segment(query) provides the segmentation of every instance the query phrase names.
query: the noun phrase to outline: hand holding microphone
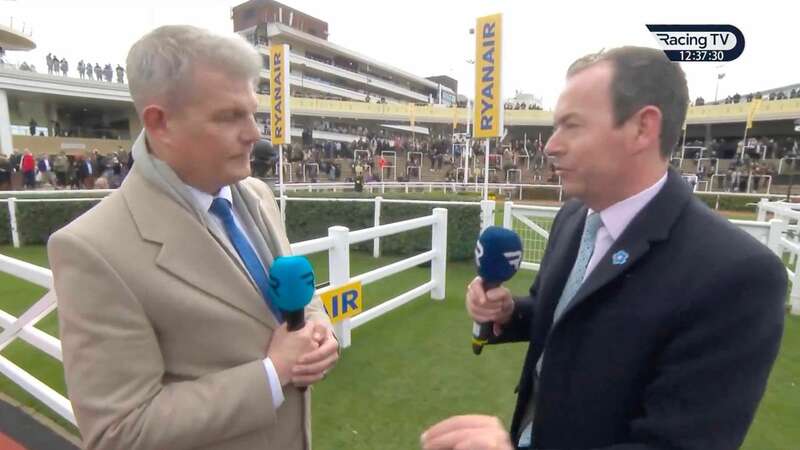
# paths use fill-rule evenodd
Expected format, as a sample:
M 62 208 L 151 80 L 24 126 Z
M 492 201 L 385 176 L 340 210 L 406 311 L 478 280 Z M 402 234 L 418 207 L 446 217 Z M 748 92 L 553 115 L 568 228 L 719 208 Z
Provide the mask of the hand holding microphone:
M 475 253 L 478 276 L 469 286 L 466 300 L 468 312 L 475 321 L 473 328 L 472 346 L 474 354 L 479 355 L 491 335 L 495 322 L 502 323 L 507 322 L 513 311 L 513 304 L 509 289 L 499 287 L 502 283 L 512 278 L 519 268 L 522 257 L 522 244 L 520 238 L 513 230 L 492 226 L 483 231 L 476 245 Z
M 291 382 L 303 390 L 309 385 L 322 379 L 338 359 L 338 344 L 332 332 L 326 325 L 311 321 L 306 328 L 304 308 L 313 298 L 315 290 L 314 273 L 309 261 L 304 256 L 284 256 L 276 258 L 269 270 L 270 284 L 268 291 L 269 296 L 280 310 L 286 322 L 287 331 L 291 334 L 309 334 L 311 340 L 310 347 L 305 348 L 296 353 L 291 365 L 289 375 Z

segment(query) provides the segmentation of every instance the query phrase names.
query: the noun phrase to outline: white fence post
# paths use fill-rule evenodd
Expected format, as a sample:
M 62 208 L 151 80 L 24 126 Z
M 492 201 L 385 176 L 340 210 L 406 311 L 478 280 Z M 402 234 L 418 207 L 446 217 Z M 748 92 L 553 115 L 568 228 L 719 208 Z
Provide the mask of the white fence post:
M 491 200 L 481 200 L 480 204 L 481 206 L 481 232 L 490 226 L 494 225 L 494 221 L 495 201 Z
M 16 248 L 20 248 L 20 243 L 16 213 L 16 198 L 12 197 L 8 199 L 8 205 L 10 225 L 13 247 Z
M 381 196 L 377 196 L 374 200 L 374 226 L 376 227 L 380 225 L 381 207 L 381 202 L 383 198 Z M 376 237 L 373 241 L 373 258 L 380 258 L 380 238 Z
M 512 201 L 506 201 L 504 204 L 503 227 L 507 229 L 513 229 L 513 218 L 512 214 L 513 206 L 514 205 Z
M 285 227 L 286 223 L 286 207 L 287 203 L 286 199 L 286 195 L 281 195 L 280 198 L 280 202 L 281 218 L 284 225 Z
M 433 208 L 433 215 L 436 220 L 432 228 L 432 249 L 437 253 L 431 262 L 431 280 L 434 284 L 431 294 L 431 298 L 435 300 L 444 300 L 446 293 L 446 276 L 447 254 L 447 216 L 448 210 L 445 208 Z
M 765 207 L 769 202 L 770 201 L 766 198 L 761 198 L 757 206 L 757 218 L 756 220 L 760 222 L 766 221 L 766 214 L 767 212 Z
M 349 228 L 341 226 L 333 226 L 329 228 L 329 236 L 332 240 L 332 247 L 329 251 L 329 274 L 330 286 L 335 288 L 348 282 L 350 278 L 349 235 Z M 350 319 L 344 319 L 333 326 L 334 330 L 342 348 L 348 348 L 351 344 L 351 332 Z
M 790 314 L 795 315 L 800 315 L 800 270 L 796 267 L 794 272 L 794 276 L 792 282 L 791 280 L 792 286 L 790 293 Z
M 781 259 L 783 251 L 782 249 L 781 240 L 786 229 L 786 224 L 784 221 L 777 219 L 772 219 L 769 221 L 770 227 L 766 245 Z

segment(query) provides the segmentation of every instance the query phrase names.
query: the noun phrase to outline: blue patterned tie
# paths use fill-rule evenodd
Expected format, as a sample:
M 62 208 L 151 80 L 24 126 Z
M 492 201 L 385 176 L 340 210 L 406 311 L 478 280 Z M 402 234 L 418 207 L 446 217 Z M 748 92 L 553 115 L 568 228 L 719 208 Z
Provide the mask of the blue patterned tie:
M 275 316 L 278 322 L 282 322 L 282 316 L 280 312 L 272 303 L 267 295 L 268 283 L 268 277 L 265 269 L 243 232 L 235 223 L 230 202 L 226 199 L 218 197 L 213 200 L 210 211 L 222 221 L 227 235 L 252 278 L 257 285 L 267 305 Z
M 552 328 L 563 313 L 579 289 L 585 277 L 587 267 L 593 253 L 598 230 L 603 224 L 599 213 L 593 212 L 586 219 L 578 253 L 576 259 L 555 310 L 553 320 Z M 537 374 L 541 371 L 541 366 L 544 355 L 544 351 L 538 361 L 536 366 Z
M 582 235 L 578 254 L 554 313 L 553 324 L 558 320 L 579 289 L 585 277 L 588 264 L 593 254 L 596 240 L 597 232 L 602 225 L 601 217 L 599 213 L 594 212 L 587 217 Z

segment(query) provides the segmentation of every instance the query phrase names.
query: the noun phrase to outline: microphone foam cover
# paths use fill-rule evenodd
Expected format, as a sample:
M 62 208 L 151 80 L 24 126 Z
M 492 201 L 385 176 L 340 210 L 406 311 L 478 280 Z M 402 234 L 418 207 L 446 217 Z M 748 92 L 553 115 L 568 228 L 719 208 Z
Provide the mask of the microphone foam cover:
M 312 300 L 315 290 L 315 279 L 312 267 L 307 258 L 303 256 L 281 256 L 275 259 L 269 270 L 269 280 L 268 295 L 280 310 L 289 312 L 303 309 Z
M 517 233 L 512 230 L 495 226 L 490 226 L 482 232 L 476 245 L 475 255 L 478 274 L 487 282 L 504 282 L 512 278 L 520 266 L 522 258 L 522 242 Z

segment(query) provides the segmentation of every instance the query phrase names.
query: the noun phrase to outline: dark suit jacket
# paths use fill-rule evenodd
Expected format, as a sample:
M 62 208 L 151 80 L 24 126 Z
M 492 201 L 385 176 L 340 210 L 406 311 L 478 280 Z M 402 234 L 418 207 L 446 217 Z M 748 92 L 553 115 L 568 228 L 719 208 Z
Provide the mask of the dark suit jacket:
M 695 198 L 679 174 L 671 169 L 665 186 L 634 219 L 589 276 L 554 327 L 551 318 L 577 253 L 588 207 L 576 200 L 566 203 L 554 221 L 542 265 L 528 297 L 518 298 L 511 323 L 493 343 L 529 341 L 511 431 L 515 438 L 521 430 L 521 420 L 530 399 L 535 396 L 534 447 L 544 449 L 612 449 L 617 450 L 674 449 L 731 450 L 740 447 L 764 391 L 770 369 L 776 358 L 782 334 L 787 278 L 783 264 L 769 249 L 713 212 Z M 543 349 L 547 349 L 535 395 L 534 390 L 535 365 Z M 622 249 L 630 255 L 624 264 L 613 264 L 612 255 Z

